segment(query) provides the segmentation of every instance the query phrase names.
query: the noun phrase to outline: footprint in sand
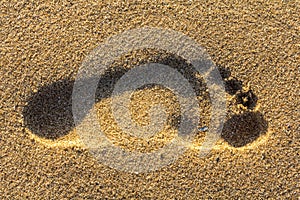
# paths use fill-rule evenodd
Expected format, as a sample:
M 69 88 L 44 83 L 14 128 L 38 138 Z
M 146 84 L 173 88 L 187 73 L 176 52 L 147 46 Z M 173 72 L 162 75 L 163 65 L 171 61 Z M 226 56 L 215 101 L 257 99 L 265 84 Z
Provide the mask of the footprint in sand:
M 42 87 L 28 98 L 27 103 L 23 111 L 24 124 L 29 136 L 36 141 L 45 145 L 52 147 L 60 147 L 64 148 L 75 147 L 84 148 L 75 130 L 72 113 L 72 92 L 74 81 L 66 79 Z M 227 93 L 228 109 L 227 119 L 224 125 L 222 135 L 222 140 L 215 145 L 214 149 L 225 149 L 227 148 L 239 150 L 247 148 L 252 148 L 266 141 L 269 133 L 268 128 L 268 124 L 264 117 L 259 111 L 259 106 L 258 99 L 251 89 L 250 84 L 243 86 L 243 82 L 232 76 L 229 70 L 225 68 L 219 67 L 219 70 L 224 81 L 225 87 Z M 113 90 L 113 87 L 117 80 L 125 73 L 127 69 L 121 67 L 108 72 L 99 80 L 99 95 L 96 94 L 96 107 L 103 110 L 110 102 L 110 96 Z M 205 85 L 200 78 L 194 78 L 198 75 L 193 73 L 187 64 L 182 64 L 184 70 L 180 69 L 181 72 L 185 70 L 184 75 L 192 79 L 191 83 L 195 88 L 199 88 L 196 93 L 203 104 L 207 108 L 203 110 L 209 110 L 207 103 L 209 99 L 208 93 L 205 92 Z M 175 130 L 180 122 L 180 114 L 177 107 L 174 107 L 169 118 L 169 129 L 163 130 L 166 132 L 160 135 L 160 145 L 167 142 L 161 142 L 163 135 L 173 135 Z M 177 66 L 176 62 L 185 63 L 179 58 L 172 55 L 159 61 L 166 64 Z M 113 119 L 103 119 L 104 127 L 109 131 L 118 132 L 118 129 L 113 126 Z M 190 147 L 196 149 L 202 145 L 197 141 Z M 200 123 L 205 127 L 207 120 Z M 151 93 L 152 89 L 146 92 Z M 176 100 L 173 101 L 175 106 Z M 144 113 L 145 117 L 148 115 Z M 159 139 L 156 137 L 158 143 Z

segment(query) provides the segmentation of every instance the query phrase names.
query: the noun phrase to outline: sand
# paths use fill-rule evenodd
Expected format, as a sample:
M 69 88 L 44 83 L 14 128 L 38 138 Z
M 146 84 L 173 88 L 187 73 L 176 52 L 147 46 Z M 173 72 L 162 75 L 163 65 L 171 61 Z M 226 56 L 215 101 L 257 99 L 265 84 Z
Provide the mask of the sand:
M 106 2 L 30 1 L 20 1 L 16 3 L 2 0 L 0 8 L 0 41 L 0 73 L 1 77 L 0 92 L 0 131 L 0 195 L 1 199 L 114 199 L 245 199 L 298 199 L 300 193 L 299 184 L 300 92 L 300 37 L 300 1 L 272 1 L 233 2 L 224 3 L 220 1 L 173 3 L 169 2 L 133 1 L 129 3 L 119 2 Z M 198 153 L 204 133 L 199 133 L 186 152 L 177 161 L 154 172 L 132 174 L 116 170 L 98 162 L 87 150 L 76 133 L 72 119 L 71 102 L 72 89 L 77 72 L 85 56 L 108 37 L 127 30 L 146 26 L 166 28 L 181 32 L 192 38 L 205 48 L 221 72 L 226 87 L 227 113 L 222 136 L 207 157 L 199 158 Z M 193 77 L 189 67 L 183 60 L 166 52 L 149 50 L 128 53 L 113 64 L 116 70 L 108 72 L 101 80 L 102 92 L 96 104 L 99 122 L 103 123 L 106 134 L 114 143 L 130 150 L 136 148 L 143 152 L 156 150 L 166 144 L 175 133 L 178 125 L 178 103 L 171 92 L 165 89 L 156 87 L 144 88 L 135 93 L 132 103 L 133 118 L 140 124 L 146 124 L 150 121 L 146 111 L 150 107 L 152 101 L 162 103 L 169 108 L 168 126 L 149 142 L 133 139 L 122 134 L 111 115 L 109 109 L 111 86 L 124 72 L 123 68 L 129 68 L 148 61 L 159 61 L 184 71 L 196 88 L 203 115 L 200 122 L 202 126 L 208 125 L 210 107 L 205 88 L 198 76 Z M 161 98 L 152 98 L 157 95 Z

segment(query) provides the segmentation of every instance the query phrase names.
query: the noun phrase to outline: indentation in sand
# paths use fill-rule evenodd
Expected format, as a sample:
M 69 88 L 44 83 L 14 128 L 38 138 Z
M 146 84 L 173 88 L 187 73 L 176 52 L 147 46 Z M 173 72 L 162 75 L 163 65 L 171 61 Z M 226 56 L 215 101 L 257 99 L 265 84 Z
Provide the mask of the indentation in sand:
M 201 76 L 193 70 L 192 66 L 188 64 L 181 57 L 163 52 L 158 52 L 155 50 L 140 50 L 132 53 L 136 56 L 132 58 L 130 54 L 126 55 L 116 62 L 112 68 L 99 79 L 99 89 L 96 93 L 96 107 L 99 112 L 98 116 L 104 130 L 110 139 L 122 147 L 132 149 L 138 145 L 142 152 L 151 147 L 155 149 L 162 147 L 165 144 L 177 133 L 178 124 L 180 123 L 180 114 L 179 107 L 173 94 L 169 91 L 165 89 L 152 87 L 146 87 L 134 92 L 135 103 L 132 104 L 133 119 L 142 125 L 146 125 L 149 121 L 146 110 L 147 112 L 153 103 L 161 103 L 168 108 L 168 112 L 169 116 L 166 128 L 150 141 L 135 140 L 123 134 L 115 122 L 111 113 L 110 106 L 111 99 L 110 98 L 114 85 L 118 79 L 132 67 L 150 62 L 155 62 L 164 64 L 173 67 L 183 74 L 190 82 L 194 89 L 200 104 L 201 121 L 199 122 L 199 126 L 209 126 L 210 112 L 210 105 L 209 94 Z M 42 87 L 28 99 L 28 103 L 23 112 L 24 122 L 28 135 L 37 142 L 50 147 L 57 148 L 67 148 L 74 147 L 85 148 L 76 132 L 73 121 L 71 100 L 74 81 L 65 79 Z M 267 122 L 259 111 L 259 102 L 257 97 L 251 89 L 249 84 L 243 87 L 243 82 L 235 77 L 232 77 L 229 69 L 219 66 L 219 70 L 224 81 L 225 87 L 227 93 L 228 109 L 231 113 L 224 125 L 222 139 L 212 148 L 216 150 L 231 149 L 241 150 L 253 148 L 261 144 L 265 143 L 271 132 L 268 128 Z M 206 133 L 199 132 L 193 144 L 186 144 L 190 149 L 199 149 Z

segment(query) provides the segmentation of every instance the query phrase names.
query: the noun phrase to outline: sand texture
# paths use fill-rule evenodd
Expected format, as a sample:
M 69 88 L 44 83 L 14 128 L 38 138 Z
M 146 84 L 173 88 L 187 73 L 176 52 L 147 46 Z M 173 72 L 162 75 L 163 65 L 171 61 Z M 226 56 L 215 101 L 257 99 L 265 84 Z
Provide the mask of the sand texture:
M 172 2 L 136 1 L 125 2 L 117 1 L 24 1 L 1 0 L 0 7 L 0 168 L 0 199 L 298 199 L 300 195 L 299 175 L 300 117 L 300 1 L 279 1 L 189 1 Z M 85 57 L 105 39 L 123 31 L 146 26 L 171 29 L 185 34 L 205 48 L 220 71 L 226 89 L 227 113 L 221 137 L 207 157 L 201 158 L 197 154 L 204 137 L 204 132 L 200 132 L 188 146 L 188 150 L 173 163 L 153 172 L 133 174 L 116 170 L 98 162 L 89 152 L 76 133 L 73 121 L 71 99 L 74 82 L 77 73 Z M 195 90 L 201 110 L 201 117 L 199 124 L 203 127 L 209 125 L 211 107 L 206 86 L 201 76 L 182 58 L 169 52 L 155 49 L 144 49 L 130 52 L 115 60 L 110 69 L 100 79 L 96 99 L 97 118 L 108 138 L 115 144 L 130 151 L 151 152 L 163 147 L 176 135 L 180 117 L 179 104 L 173 92 L 160 86 L 150 86 L 138 89 L 132 96 L 131 107 L 132 118 L 141 125 L 147 125 L 150 121 L 148 110 L 156 103 L 164 104 L 168 116 L 165 127 L 156 135 L 148 140 L 134 138 L 123 133 L 113 117 L 111 107 L 113 86 L 124 73 L 133 67 L 150 62 L 156 62 L 171 66 L 179 71 L 188 79 Z M 119 94 L 118 98 L 122 98 L 124 94 Z

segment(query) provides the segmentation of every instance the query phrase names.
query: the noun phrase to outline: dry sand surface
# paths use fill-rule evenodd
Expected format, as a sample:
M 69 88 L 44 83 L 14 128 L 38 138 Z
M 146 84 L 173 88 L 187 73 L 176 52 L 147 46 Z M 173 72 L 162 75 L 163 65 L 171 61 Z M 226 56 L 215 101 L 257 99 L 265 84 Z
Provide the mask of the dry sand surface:
M 12 1 L 0 0 L 0 73 L 1 77 L 0 92 L 0 199 L 204 199 L 298 199 L 300 194 L 299 184 L 300 108 L 300 1 L 222 1 L 198 2 L 186 1 L 178 2 L 130 1 L 130 3 L 121 2 L 49 1 Z M 72 89 L 77 72 L 87 54 L 109 37 L 123 31 L 147 26 L 170 29 L 186 34 L 206 49 L 220 71 L 226 88 L 227 114 L 221 137 L 208 156 L 200 158 L 197 154 L 205 133 L 199 132 L 184 154 L 171 164 L 156 171 L 137 174 L 122 172 L 100 163 L 91 155 L 77 135 L 72 117 L 71 102 Z M 155 49 L 145 49 L 131 52 L 117 59 L 99 82 L 100 88 L 96 97 L 97 118 L 102 125 L 107 137 L 115 144 L 130 151 L 136 149 L 142 152 L 151 152 L 163 147 L 176 135 L 180 117 L 179 104 L 171 90 L 157 86 L 151 86 L 135 91 L 132 96 L 131 107 L 132 118 L 141 125 L 148 125 L 150 118 L 147 112 L 153 104 L 160 103 L 166 107 L 168 116 L 164 129 L 149 140 L 138 139 L 124 134 L 114 119 L 110 108 L 113 85 L 128 69 L 147 62 L 157 62 L 171 66 L 180 71 L 189 79 L 195 90 L 201 110 L 200 126 L 209 125 L 210 102 L 203 79 L 181 58 L 168 52 Z

